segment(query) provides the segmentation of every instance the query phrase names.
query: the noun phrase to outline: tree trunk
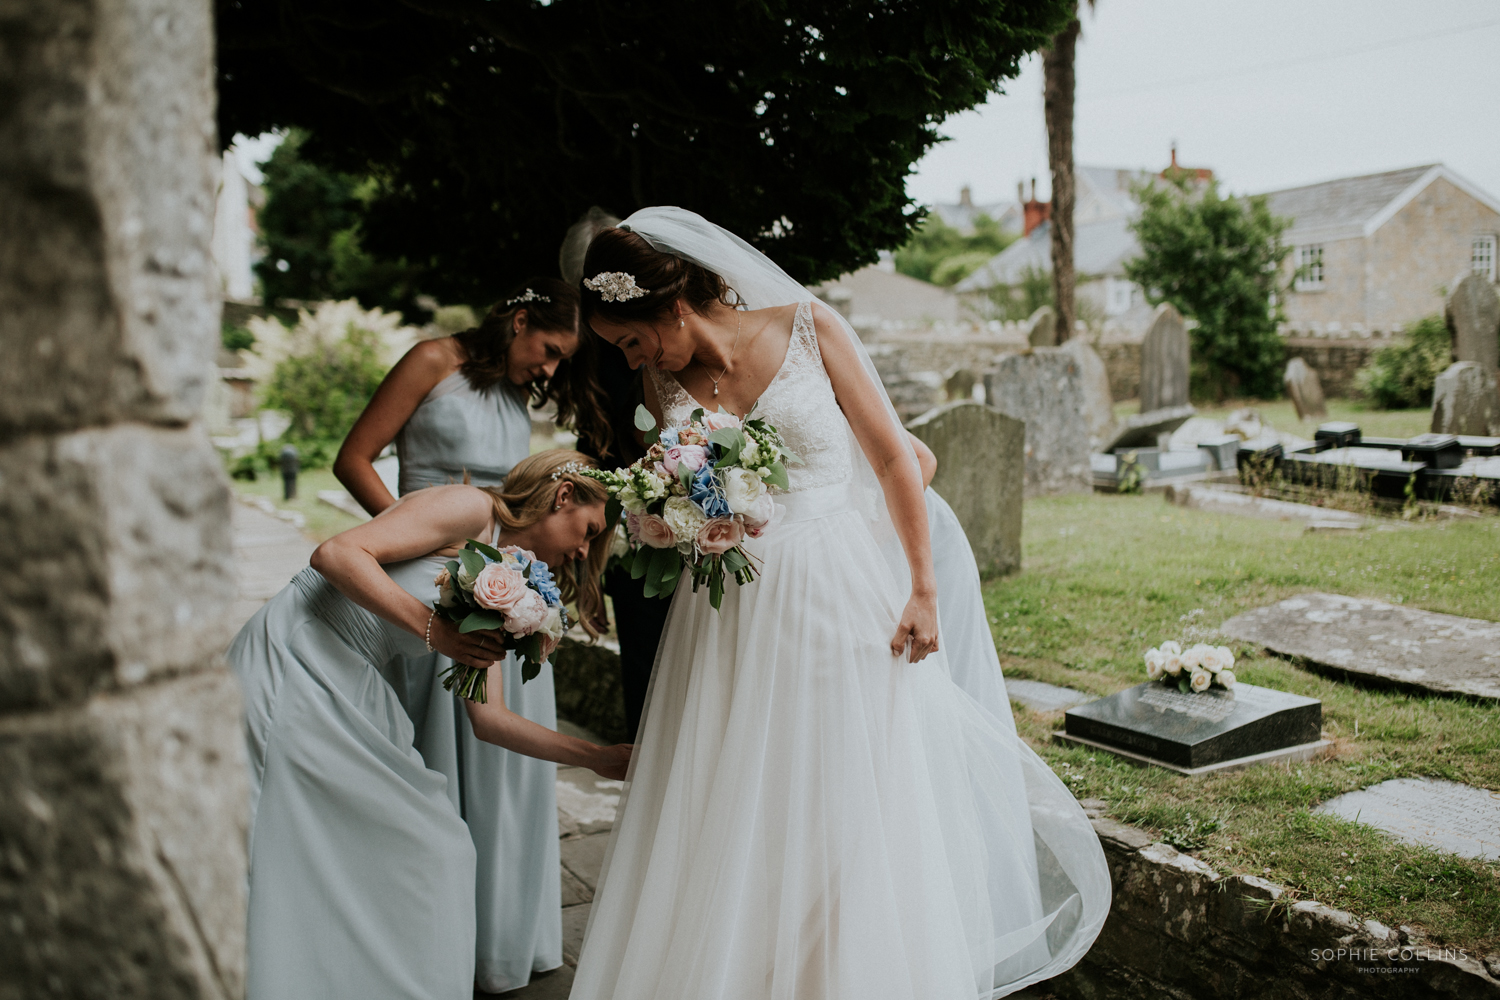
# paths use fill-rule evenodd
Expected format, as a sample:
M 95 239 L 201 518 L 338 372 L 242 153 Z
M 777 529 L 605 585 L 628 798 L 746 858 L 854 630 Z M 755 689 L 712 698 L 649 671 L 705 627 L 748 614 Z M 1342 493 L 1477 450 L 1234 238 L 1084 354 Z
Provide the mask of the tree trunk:
M 1044 109 L 1049 142 L 1049 160 L 1052 182 L 1050 221 L 1053 283 L 1058 343 L 1066 342 L 1075 332 L 1074 210 L 1075 190 L 1073 151 L 1073 130 L 1075 87 L 1075 52 L 1081 23 L 1076 17 L 1055 38 L 1051 47 L 1043 52 L 1044 76 Z

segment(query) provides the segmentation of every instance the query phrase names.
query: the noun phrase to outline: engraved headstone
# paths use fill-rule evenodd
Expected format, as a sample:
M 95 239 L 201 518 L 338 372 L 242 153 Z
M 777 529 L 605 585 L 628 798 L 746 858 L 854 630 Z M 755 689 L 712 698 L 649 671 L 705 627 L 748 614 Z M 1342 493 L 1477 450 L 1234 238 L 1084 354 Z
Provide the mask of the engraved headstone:
M 1321 804 L 1313 811 L 1376 827 L 1404 841 L 1471 858 L 1493 860 L 1500 859 L 1500 792 L 1429 778 L 1404 778 L 1385 781 L 1371 787 L 1341 795 Z
M 1455 361 L 1470 361 L 1478 363 L 1492 378 L 1500 367 L 1500 298 L 1491 282 L 1480 274 L 1470 274 L 1459 281 L 1448 298 L 1445 312 L 1448 326 L 1454 337 L 1453 356 Z
M 1142 413 L 1165 408 L 1181 406 L 1189 403 L 1189 340 L 1183 317 L 1171 304 L 1165 303 L 1157 308 L 1142 344 L 1140 397 Z
M 1377 601 L 1324 593 L 1308 593 L 1233 617 L 1220 628 L 1226 636 L 1258 644 L 1282 656 L 1298 657 L 1359 676 L 1431 690 L 1500 700 L 1500 623 L 1436 613 Z
M 1092 490 L 1087 428 L 1083 417 L 1083 395 L 1080 369 L 1073 355 L 1059 348 L 1040 348 L 1027 352 L 1001 355 L 994 369 L 985 375 L 986 401 L 997 410 L 1025 423 L 1025 463 L 1024 494 L 1026 498 Z
M 1032 680 L 1007 678 L 1004 683 L 1007 695 L 1010 700 L 1018 702 L 1036 712 L 1056 712 L 1094 701 L 1095 696 L 1068 688 Z
M 937 460 L 937 471 L 930 486 L 947 502 L 963 527 L 982 576 L 1011 572 L 1020 568 L 1023 481 L 1025 466 L 1025 424 L 986 405 L 971 401 L 957 401 L 934 409 L 908 424 L 908 429 L 932 450 Z
M 1107 369 L 1100 357 L 1083 337 L 1073 337 L 1061 347 L 1073 356 L 1079 366 L 1085 419 L 1091 450 L 1098 451 L 1114 436 L 1115 424 L 1112 393 L 1110 389 Z
M 1028 331 L 1027 338 L 1030 346 L 1034 348 L 1041 347 L 1057 347 L 1056 314 L 1050 306 L 1041 306 L 1027 319 Z
M 1480 363 L 1473 361 L 1457 361 L 1435 379 L 1431 428 L 1433 433 L 1480 436 L 1500 435 L 1500 395 L 1495 378 L 1487 374 Z
M 1284 385 L 1300 420 L 1327 417 L 1327 408 L 1320 381 L 1316 372 L 1306 364 L 1302 358 L 1293 358 L 1288 363 L 1284 376 Z
M 1186 693 L 1159 682 L 1146 682 L 1066 712 L 1065 731 L 1057 736 L 1061 741 L 1081 743 L 1186 772 L 1217 769 L 1289 756 L 1310 756 L 1322 749 L 1320 701 L 1246 683 L 1237 684 L 1231 692 L 1217 687 L 1201 693 Z

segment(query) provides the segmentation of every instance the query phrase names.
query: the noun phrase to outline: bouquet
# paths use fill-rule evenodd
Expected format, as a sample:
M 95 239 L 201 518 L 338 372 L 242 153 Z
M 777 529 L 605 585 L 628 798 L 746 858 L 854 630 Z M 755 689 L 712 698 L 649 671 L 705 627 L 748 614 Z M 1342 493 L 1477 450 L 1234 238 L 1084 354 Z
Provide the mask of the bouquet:
M 1184 652 L 1177 641 L 1169 641 L 1144 653 L 1147 675 L 1150 680 L 1160 680 L 1176 687 L 1183 692 L 1202 693 L 1214 685 L 1231 691 L 1237 681 L 1232 669 L 1235 659 L 1228 647 L 1198 643 Z
M 515 651 L 522 659 L 522 683 L 535 677 L 571 624 L 560 593 L 547 566 L 528 551 L 514 546 L 499 549 L 471 539 L 435 578 L 439 596 L 434 611 L 459 625 L 460 633 L 493 629 L 502 635 L 502 649 Z M 464 698 L 482 704 L 486 702 L 487 669 L 455 663 L 443 676 L 443 687 Z
M 645 580 L 645 595 L 666 597 L 673 593 L 686 566 L 694 591 L 706 583 L 713 608 L 720 609 L 727 573 L 742 585 L 755 580 L 756 569 L 740 542 L 763 535 L 774 523 L 782 508 L 773 501 L 771 493 L 789 488 L 786 463 L 801 461 L 788 449 L 776 428 L 760 419 L 740 419 L 726 412 L 710 413 L 699 407 L 684 425 L 658 430 L 647 408 L 639 406 L 634 419 L 650 449 L 645 457 L 625 469 L 582 471 L 603 484 L 611 495 L 606 516 L 612 520 L 623 514 L 628 543 L 620 563 L 630 566 L 632 577 Z

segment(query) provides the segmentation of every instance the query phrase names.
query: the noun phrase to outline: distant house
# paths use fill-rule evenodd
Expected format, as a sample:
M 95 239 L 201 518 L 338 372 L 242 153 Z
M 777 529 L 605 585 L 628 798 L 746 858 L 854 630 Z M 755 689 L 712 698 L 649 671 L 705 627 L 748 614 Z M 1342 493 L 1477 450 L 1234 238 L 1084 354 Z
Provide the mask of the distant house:
M 1287 334 L 1293 336 L 1356 336 L 1393 331 L 1425 315 L 1442 311 L 1444 289 L 1472 270 L 1495 280 L 1497 236 L 1500 231 L 1500 201 L 1438 163 L 1271 192 L 1267 195 L 1271 212 L 1295 220 L 1283 240 L 1294 248 L 1286 264 L 1286 280 L 1294 283 L 1284 302 Z
M 1154 177 L 1150 171 L 1081 166 L 1076 171 L 1074 262 L 1077 276 L 1076 297 L 1091 304 L 1096 315 L 1128 321 L 1133 312 L 1143 320 L 1149 316 L 1142 290 L 1124 276 L 1124 263 L 1138 254 L 1139 246 L 1128 225 L 1141 211 L 1131 188 Z M 999 286 L 1017 287 L 1026 279 L 1028 272 L 1046 274 L 1051 272 L 1050 222 L 1043 221 L 954 287 L 962 299 L 981 300 Z
M 1000 202 L 981 204 L 974 204 L 970 187 L 966 185 L 960 189 L 959 201 L 955 203 L 937 203 L 931 206 L 931 212 L 938 217 L 948 226 L 967 236 L 973 234 L 975 221 L 980 214 L 987 216 L 998 223 L 1003 232 L 1020 233 L 1022 229 L 1022 208 L 1020 202 Z
M 816 294 L 842 313 L 858 329 L 922 329 L 956 323 L 958 319 L 958 300 L 950 290 L 900 273 L 882 263 L 868 266 L 847 274 L 819 288 Z

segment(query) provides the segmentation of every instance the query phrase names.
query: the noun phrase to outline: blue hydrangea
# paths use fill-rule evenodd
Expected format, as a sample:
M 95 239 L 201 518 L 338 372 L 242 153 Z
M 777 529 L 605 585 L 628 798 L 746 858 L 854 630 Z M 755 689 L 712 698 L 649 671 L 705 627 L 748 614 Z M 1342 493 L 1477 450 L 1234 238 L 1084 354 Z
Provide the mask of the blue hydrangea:
M 731 512 L 721 486 L 715 478 L 712 465 L 706 463 L 693 477 L 689 490 L 689 498 L 703 510 L 706 516 L 713 518 L 730 516 Z
M 547 564 L 539 560 L 531 562 L 530 571 L 530 581 L 533 586 L 549 605 L 556 606 L 561 603 L 561 596 L 560 591 L 554 581 Z
M 671 427 L 660 431 L 659 442 L 664 448 L 675 446 L 679 443 L 679 429 L 675 427 Z

